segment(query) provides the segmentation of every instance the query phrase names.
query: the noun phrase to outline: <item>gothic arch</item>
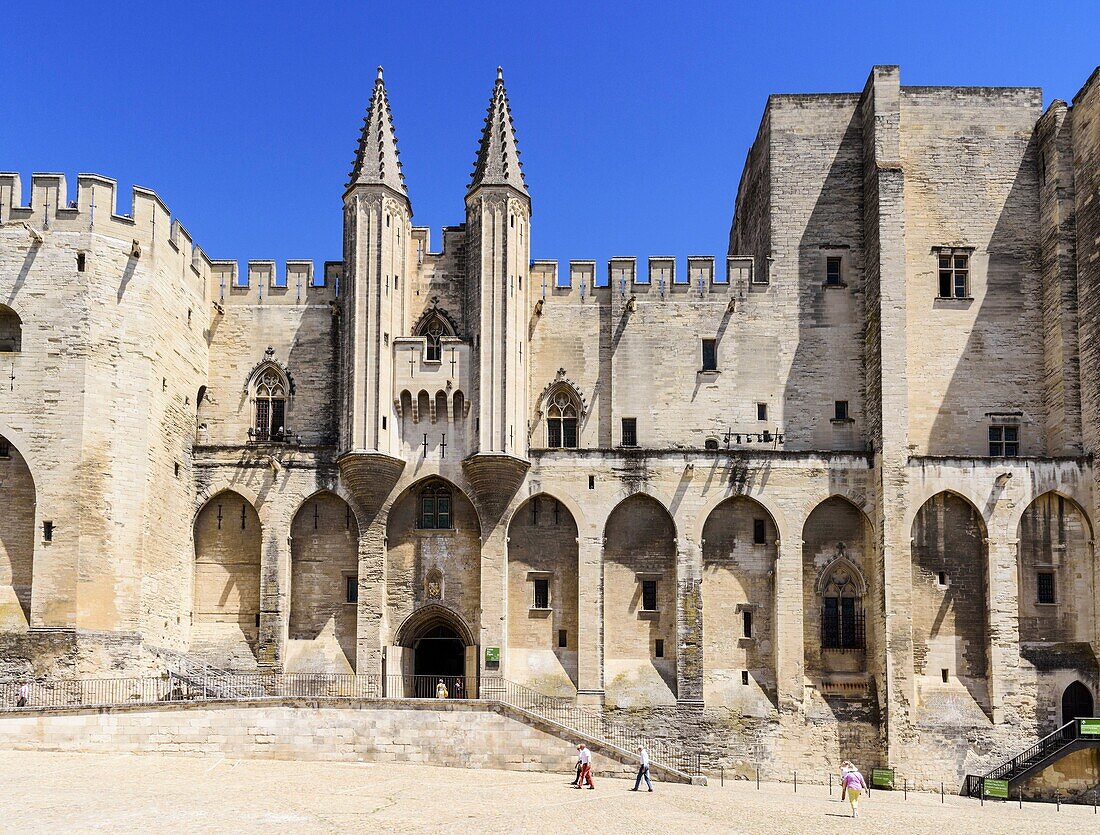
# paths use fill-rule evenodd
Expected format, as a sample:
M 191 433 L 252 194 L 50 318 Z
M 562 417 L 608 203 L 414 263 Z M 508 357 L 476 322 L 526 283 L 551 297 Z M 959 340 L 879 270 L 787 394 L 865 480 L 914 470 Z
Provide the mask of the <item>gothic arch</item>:
M 467 647 L 476 645 L 470 628 L 459 614 L 442 603 L 427 603 L 406 617 L 395 632 L 394 646 L 413 647 L 417 640 L 439 626 L 443 626 L 454 632 Z
M 694 528 L 692 533 L 696 542 L 702 543 L 704 536 L 704 529 L 707 521 L 715 509 L 724 502 L 733 498 L 744 498 L 749 499 L 759 505 L 765 510 L 775 526 L 780 544 L 787 539 L 788 533 L 785 519 L 779 508 L 772 503 L 770 498 L 762 494 L 723 492 L 715 495 L 708 500 L 694 518 Z
M 276 358 L 274 348 L 270 346 L 265 351 L 264 358 L 255 364 L 250 370 L 245 379 L 244 389 L 245 393 L 251 393 L 255 382 L 265 373 L 269 372 L 274 374 L 279 378 L 286 389 L 287 396 L 294 394 L 295 385 L 294 380 L 287 366 Z
M 578 418 L 586 416 L 588 410 L 586 400 L 578 385 L 567 376 L 564 368 L 559 368 L 554 380 L 544 387 L 536 403 L 537 416 L 542 417 L 558 395 L 562 395 L 574 404 L 578 412 Z
M 13 353 L 22 351 L 22 343 L 23 321 L 19 314 L 12 308 L 0 303 L 0 353 Z
M 23 632 L 30 627 L 36 544 L 38 540 L 36 517 L 37 496 L 36 483 L 30 467 L 19 446 L 12 437 L 0 431 L 0 488 L 4 501 L 0 516 L 0 630 L 8 632 Z

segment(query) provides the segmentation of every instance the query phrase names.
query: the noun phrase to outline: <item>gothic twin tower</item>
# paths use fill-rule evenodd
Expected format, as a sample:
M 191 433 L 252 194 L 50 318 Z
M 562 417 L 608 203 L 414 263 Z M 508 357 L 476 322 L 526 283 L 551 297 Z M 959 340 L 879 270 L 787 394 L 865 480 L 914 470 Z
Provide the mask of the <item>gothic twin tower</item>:
M 439 322 L 442 340 L 449 341 L 451 364 L 448 389 L 460 384 L 453 373 L 461 353 L 468 406 L 474 410 L 465 430 L 450 437 L 452 456 L 462 455 L 467 477 L 489 507 L 506 503 L 527 471 L 527 305 L 531 203 L 524 177 L 502 71 L 498 66 L 473 173 L 466 195 L 466 220 L 457 252 L 427 253 L 427 231 L 413 229 L 411 204 L 402 171 L 390 106 L 380 66 L 344 198 L 344 270 L 342 344 L 344 405 L 341 426 L 341 473 L 349 486 L 367 506 L 376 505 L 395 484 L 404 466 L 398 430 L 388 418 L 401 407 L 394 374 L 398 339 L 418 332 L 429 319 Z

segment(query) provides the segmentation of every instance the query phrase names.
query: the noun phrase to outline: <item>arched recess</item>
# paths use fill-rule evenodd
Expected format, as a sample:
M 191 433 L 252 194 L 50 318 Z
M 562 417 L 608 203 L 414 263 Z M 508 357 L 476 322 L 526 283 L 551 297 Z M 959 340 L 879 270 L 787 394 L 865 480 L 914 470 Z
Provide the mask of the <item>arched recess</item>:
M 254 664 L 260 614 L 260 573 L 262 534 L 259 517 L 253 505 L 239 493 L 226 489 L 208 500 L 196 517 L 194 528 L 195 560 L 194 566 L 191 650 L 217 666 L 228 668 L 246 668 Z
M 1090 642 L 1096 633 L 1096 602 L 1091 578 L 1095 576 L 1091 541 L 1091 530 L 1087 517 L 1077 504 L 1055 492 L 1048 492 L 1035 499 L 1024 511 L 1018 527 L 1018 600 L 1020 641 L 1026 643 Z
M 676 697 L 676 651 L 677 645 L 676 532 L 672 517 L 664 506 L 646 494 L 635 494 L 621 501 L 608 517 L 605 527 L 604 550 L 604 646 L 605 692 L 607 701 L 622 708 L 674 702 Z
M 6 436 L 0 436 L 0 632 L 25 632 L 30 626 L 32 586 L 35 540 L 35 520 L 36 492 L 34 480 L 28 464 L 16 446 Z
M 476 510 L 464 492 L 453 483 L 437 476 L 430 476 L 406 488 L 393 504 L 387 519 L 387 619 L 390 624 L 400 624 L 421 608 L 427 606 L 440 606 L 450 611 L 476 633 L 479 628 L 479 614 L 481 603 L 481 527 Z M 431 597 L 428 579 L 431 572 L 438 572 L 440 597 Z M 411 675 L 413 671 L 412 660 L 410 655 L 401 671 Z M 396 673 L 394 660 L 388 660 L 388 672 Z M 402 643 L 396 639 L 392 646 L 397 647 Z
M 547 694 L 575 695 L 578 671 L 578 525 L 568 508 L 553 496 L 541 494 L 529 498 L 513 515 L 508 530 L 508 633 L 507 676 Z
M 912 616 L 914 671 L 917 678 L 919 700 L 930 710 L 938 709 L 933 702 L 941 693 L 953 704 L 959 704 L 955 695 L 947 692 L 964 688 L 987 715 L 990 708 L 987 667 L 988 649 L 988 601 L 986 531 L 980 512 L 968 501 L 953 492 L 941 492 L 928 499 L 917 512 L 912 527 Z
M 1095 716 L 1094 703 L 1092 694 L 1086 686 L 1080 681 L 1072 681 L 1063 692 L 1061 702 L 1061 720 L 1062 725 L 1078 718 L 1090 718 Z
M 775 658 L 775 564 L 778 554 L 778 532 L 774 519 L 763 505 L 749 497 L 735 496 L 726 499 L 711 510 L 704 522 L 702 536 L 703 566 L 703 637 L 704 701 L 709 705 L 737 706 L 742 712 L 751 715 L 764 715 L 771 709 L 776 687 Z
M 0 353 L 13 353 L 22 351 L 22 321 L 18 314 L 10 307 L 0 304 Z
M 873 539 L 871 525 L 862 511 L 846 498 L 834 495 L 818 504 L 805 520 L 802 536 L 805 674 L 822 694 L 863 700 L 871 696 L 869 661 L 875 657 L 877 619 L 872 601 L 881 597 L 873 555 Z
M 291 593 L 286 668 L 288 672 L 355 672 L 358 586 L 358 549 L 359 529 L 353 510 L 343 499 L 329 491 L 322 491 L 307 499 L 298 510 L 291 524 Z

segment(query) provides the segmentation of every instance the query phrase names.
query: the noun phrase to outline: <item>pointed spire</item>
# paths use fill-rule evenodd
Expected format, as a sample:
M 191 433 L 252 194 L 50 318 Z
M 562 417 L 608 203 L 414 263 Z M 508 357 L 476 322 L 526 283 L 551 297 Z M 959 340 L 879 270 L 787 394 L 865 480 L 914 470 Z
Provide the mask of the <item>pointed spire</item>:
M 357 152 L 349 178 L 348 188 L 355 185 L 385 185 L 407 198 L 408 194 L 402 171 L 389 102 L 383 81 L 383 68 L 379 65 L 375 83 L 360 137 Z
M 496 79 L 492 93 L 468 193 L 481 186 L 511 186 L 529 197 L 524 177 L 510 108 L 503 80 L 503 69 L 498 66 Z

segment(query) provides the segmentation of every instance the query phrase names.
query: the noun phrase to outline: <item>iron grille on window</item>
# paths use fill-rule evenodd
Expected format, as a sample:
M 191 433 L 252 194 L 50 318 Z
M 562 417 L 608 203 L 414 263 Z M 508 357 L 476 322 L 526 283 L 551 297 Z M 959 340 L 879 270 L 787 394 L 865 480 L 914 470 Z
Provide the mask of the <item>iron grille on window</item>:
M 826 269 L 826 284 L 832 286 L 839 286 L 842 282 L 842 276 L 841 269 L 842 259 L 839 257 L 827 256 Z
M 1037 602 L 1040 604 L 1053 604 L 1056 602 L 1055 595 L 1054 576 L 1053 572 L 1037 572 Z
M 555 395 L 548 409 L 547 418 L 547 447 L 552 448 L 576 448 L 578 436 L 578 410 L 576 405 L 570 397 L 564 392 L 559 390 Z
M 1019 455 L 1019 426 L 1010 424 L 995 424 L 990 426 L 988 431 L 989 443 L 989 456 L 994 457 L 1014 457 Z
M 637 430 L 635 418 L 622 418 L 622 429 L 621 446 L 632 447 L 637 446 Z
M 823 599 L 823 610 L 821 626 L 822 632 L 822 649 L 855 650 L 865 649 L 865 630 L 864 611 L 859 597 L 844 597 L 828 596 Z

